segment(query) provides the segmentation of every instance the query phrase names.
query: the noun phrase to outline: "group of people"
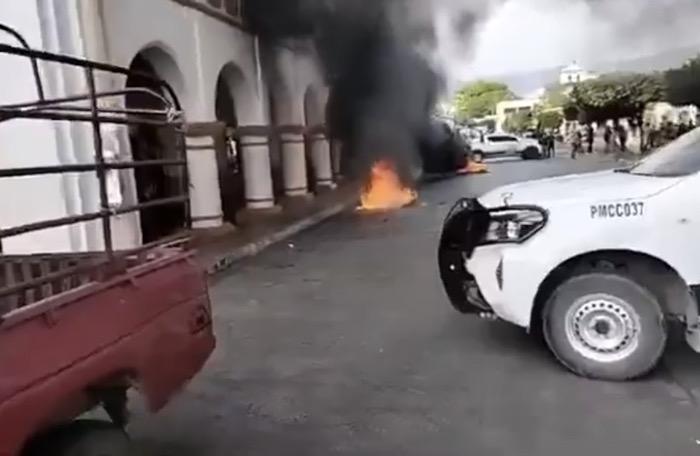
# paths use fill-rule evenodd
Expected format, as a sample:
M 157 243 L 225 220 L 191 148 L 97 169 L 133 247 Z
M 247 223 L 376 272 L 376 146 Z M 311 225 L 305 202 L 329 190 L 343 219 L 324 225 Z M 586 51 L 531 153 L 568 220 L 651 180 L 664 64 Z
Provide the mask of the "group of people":
M 570 130 L 568 140 L 571 146 L 571 158 L 575 159 L 579 155 L 586 153 L 592 153 L 596 134 L 595 128 L 590 123 Z M 627 151 L 628 145 L 629 132 L 624 126 L 619 123 L 604 126 L 602 135 L 604 142 L 604 152 L 607 153 L 614 151 L 622 152 Z
M 695 127 L 691 121 L 684 121 L 676 123 L 670 121 L 666 121 L 659 126 L 652 126 L 648 124 L 645 125 L 643 135 L 642 152 L 650 151 L 683 135 L 691 130 Z
M 675 123 L 668 121 L 658 126 L 653 126 L 647 122 L 641 129 L 632 124 L 628 127 L 616 121 L 612 125 L 606 124 L 602 130 L 602 137 L 604 144 L 604 153 L 614 152 L 618 153 L 628 151 L 629 137 L 631 132 L 640 136 L 640 148 L 642 153 L 652 150 L 679 137 L 694 128 L 693 123 L 688 121 Z M 571 158 L 575 158 L 584 153 L 592 153 L 597 131 L 590 123 L 573 129 L 568 133 L 568 142 L 571 147 Z
M 525 133 L 525 137 L 536 139 L 542 148 L 543 153 L 545 158 L 550 158 L 554 156 L 557 133 L 557 130 L 548 129 L 544 129 L 538 126 L 536 129 L 529 131 Z

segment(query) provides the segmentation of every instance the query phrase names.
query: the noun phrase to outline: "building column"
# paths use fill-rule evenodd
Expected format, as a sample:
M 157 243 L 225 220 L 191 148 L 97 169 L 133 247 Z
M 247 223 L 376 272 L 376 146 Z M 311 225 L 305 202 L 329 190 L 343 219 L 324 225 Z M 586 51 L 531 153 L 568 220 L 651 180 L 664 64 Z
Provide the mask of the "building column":
M 291 133 L 281 133 L 281 146 L 283 173 L 284 189 L 286 197 L 298 197 L 308 195 L 308 187 L 304 138 L 301 134 Z
M 245 193 L 247 209 L 251 210 L 270 209 L 275 207 L 269 150 L 269 144 L 264 136 L 242 136 L 240 139 L 243 166 Z
M 317 190 L 321 191 L 325 191 L 336 188 L 333 178 L 333 173 L 331 157 L 330 145 L 328 140 L 324 134 L 316 134 L 311 137 L 311 152 L 315 173 Z
M 191 134 L 186 137 L 187 158 L 189 177 L 190 216 L 192 224 L 192 228 L 197 229 L 217 228 L 223 225 L 223 215 L 219 182 L 219 176 L 215 150 L 214 139 L 210 134 L 202 132 L 199 134 Z

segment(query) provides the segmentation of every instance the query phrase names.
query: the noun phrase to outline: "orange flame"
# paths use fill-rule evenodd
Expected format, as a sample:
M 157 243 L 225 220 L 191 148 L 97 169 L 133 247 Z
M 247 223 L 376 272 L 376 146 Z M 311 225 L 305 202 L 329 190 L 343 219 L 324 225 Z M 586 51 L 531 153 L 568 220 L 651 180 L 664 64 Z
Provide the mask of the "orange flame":
M 360 196 L 360 204 L 359 209 L 364 210 L 386 210 L 402 208 L 413 203 L 417 200 L 417 193 L 412 189 L 406 187 L 402 184 L 394 166 L 389 160 L 378 160 L 372 167 L 368 181 Z
M 457 174 L 463 175 L 470 174 L 479 174 L 488 172 L 488 169 L 484 163 L 480 161 L 476 161 L 468 158 L 466 165 L 462 168 L 457 171 Z

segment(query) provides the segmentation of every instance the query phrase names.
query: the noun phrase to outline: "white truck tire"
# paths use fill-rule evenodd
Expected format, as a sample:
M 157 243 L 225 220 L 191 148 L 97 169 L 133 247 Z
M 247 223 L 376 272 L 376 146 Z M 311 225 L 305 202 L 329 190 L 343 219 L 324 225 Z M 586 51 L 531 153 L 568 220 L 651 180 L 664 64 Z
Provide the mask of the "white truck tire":
M 636 379 L 647 374 L 655 368 L 663 355 L 668 337 L 668 331 L 663 308 L 654 294 L 642 284 L 627 275 L 612 270 L 611 271 L 584 273 L 565 280 L 550 296 L 543 310 L 543 331 L 548 346 L 560 363 L 579 376 L 608 381 L 624 381 Z

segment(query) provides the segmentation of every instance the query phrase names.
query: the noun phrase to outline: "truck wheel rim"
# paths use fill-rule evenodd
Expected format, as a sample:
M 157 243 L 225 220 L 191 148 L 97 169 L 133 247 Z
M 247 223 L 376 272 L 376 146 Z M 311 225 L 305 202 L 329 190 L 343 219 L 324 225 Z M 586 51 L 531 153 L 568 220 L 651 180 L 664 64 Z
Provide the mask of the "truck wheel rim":
M 565 328 L 568 341 L 575 350 L 588 359 L 598 362 L 607 363 L 619 361 L 631 355 L 639 346 L 640 318 L 634 308 L 625 301 L 613 296 L 600 294 L 586 296 L 579 299 L 570 307 L 566 315 Z

